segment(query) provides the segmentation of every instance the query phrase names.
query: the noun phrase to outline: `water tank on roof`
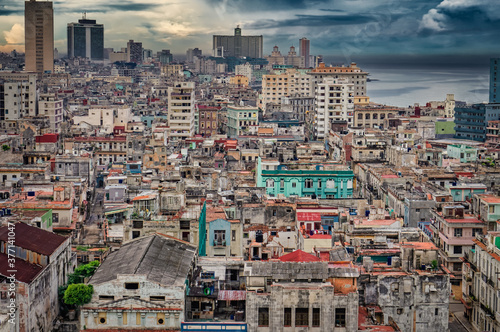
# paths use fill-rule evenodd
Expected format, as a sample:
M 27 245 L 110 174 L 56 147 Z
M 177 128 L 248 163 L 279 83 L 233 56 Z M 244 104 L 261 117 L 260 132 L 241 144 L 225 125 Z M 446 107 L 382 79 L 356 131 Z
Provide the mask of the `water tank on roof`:
M 33 191 L 28 191 L 28 196 L 35 196 L 35 192 Z

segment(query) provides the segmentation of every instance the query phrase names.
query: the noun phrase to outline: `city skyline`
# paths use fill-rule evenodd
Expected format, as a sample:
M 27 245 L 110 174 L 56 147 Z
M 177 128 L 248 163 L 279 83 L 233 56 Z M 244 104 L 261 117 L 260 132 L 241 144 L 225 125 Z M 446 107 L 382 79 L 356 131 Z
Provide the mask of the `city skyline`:
M 54 46 L 64 54 L 66 47 L 66 25 L 80 18 L 85 11 L 88 17 L 105 26 L 105 47 L 122 48 L 131 39 L 142 42 L 144 47 L 155 50 L 171 49 L 173 54 L 184 54 L 188 48 L 199 47 L 205 55 L 211 53 L 212 34 L 230 35 L 239 23 L 244 35 L 264 35 L 264 55 L 270 54 L 273 46 L 278 44 L 283 50 L 293 45 L 298 49 L 300 38 L 305 37 L 311 40 L 311 54 L 336 55 L 344 57 L 346 61 L 355 60 L 357 56 L 404 55 L 420 56 L 453 54 L 466 56 L 471 55 L 496 57 L 500 51 L 500 46 L 490 42 L 500 31 L 500 4 L 491 0 L 428 0 L 416 2 L 387 0 L 383 1 L 363 1 L 363 6 L 358 6 L 361 0 L 346 0 L 334 1 L 326 0 L 264 1 L 250 2 L 223 0 L 196 0 L 180 3 L 174 1 L 148 0 L 112 1 L 92 0 L 83 5 L 77 0 L 54 1 Z M 24 1 L 4 0 L 0 6 L 0 51 L 24 50 Z

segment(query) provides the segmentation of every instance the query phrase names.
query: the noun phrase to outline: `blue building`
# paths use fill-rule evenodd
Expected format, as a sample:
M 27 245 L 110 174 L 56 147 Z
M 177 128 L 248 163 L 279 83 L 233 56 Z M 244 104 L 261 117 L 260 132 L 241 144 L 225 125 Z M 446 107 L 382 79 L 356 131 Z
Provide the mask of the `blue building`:
M 499 103 L 500 101 L 500 94 L 497 95 L 497 90 L 498 70 L 498 66 L 500 63 L 500 58 L 494 58 L 490 59 L 490 82 L 489 99 L 489 103 Z
M 486 129 L 488 121 L 499 120 L 500 118 L 500 104 L 476 104 L 468 107 L 458 108 L 455 109 L 455 134 L 454 138 L 478 141 L 483 142 L 486 140 Z
M 277 170 L 262 170 L 260 157 L 258 158 L 257 173 L 257 187 L 266 187 L 266 194 L 273 197 L 277 197 L 281 194 L 285 197 L 293 196 L 330 199 L 349 198 L 353 197 L 354 178 L 354 174 L 352 170 L 323 170 L 321 165 L 317 165 L 316 170 L 289 170 L 280 165 Z

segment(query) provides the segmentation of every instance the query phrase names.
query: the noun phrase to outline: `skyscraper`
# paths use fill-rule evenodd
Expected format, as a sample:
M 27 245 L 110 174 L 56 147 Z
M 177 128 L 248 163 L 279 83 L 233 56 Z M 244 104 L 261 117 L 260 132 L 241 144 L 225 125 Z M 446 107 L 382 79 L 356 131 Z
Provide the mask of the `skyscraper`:
M 235 30 L 234 36 L 214 35 L 213 38 L 213 50 L 215 56 L 229 56 L 240 57 L 263 58 L 263 36 L 241 36 L 241 28 L 238 26 Z M 219 54 L 221 49 L 223 54 Z
M 500 64 L 500 58 L 494 58 L 490 59 L 490 80 L 489 99 L 489 103 L 500 103 L 500 94 L 497 94 L 498 71 L 498 67 Z
M 84 17 L 77 22 L 79 23 L 69 23 L 67 27 L 67 33 L 68 55 L 69 58 L 79 57 L 86 58 L 93 60 L 104 60 L 104 28 L 103 24 L 97 24 L 95 20 L 88 20 L 84 14 Z
M 303 57 L 304 57 L 304 66 L 307 68 L 311 67 L 310 66 L 310 40 L 309 40 L 306 38 L 301 38 L 299 41 L 299 55 Z
M 142 42 L 134 42 L 133 40 L 129 40 L 127 44 L 127 62 L 133 62 L 137 64 L 141 64 L 143 60 L 142 56 L 143 56 L 142 46 Z
M 40 73 L 47 72 L 53 72 L 54 60 L 54 44 L 53 9 L 53 3 L 49 1 L 41 1 L 31 0 L 25 2 L 25 71 L 31 71 Z

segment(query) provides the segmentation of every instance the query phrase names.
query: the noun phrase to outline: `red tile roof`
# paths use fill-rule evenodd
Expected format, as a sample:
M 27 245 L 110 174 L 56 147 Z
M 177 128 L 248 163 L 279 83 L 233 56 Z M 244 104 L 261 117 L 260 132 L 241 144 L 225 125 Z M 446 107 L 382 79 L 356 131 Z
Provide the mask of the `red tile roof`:
M 309 254 L 301 250 L 297 250 L 293 252 L 285 255 L 284 255 L 279 258 L 280 261 L 285 262 L 308 262 L 321 261 L 321 259 L 311 254 Z

